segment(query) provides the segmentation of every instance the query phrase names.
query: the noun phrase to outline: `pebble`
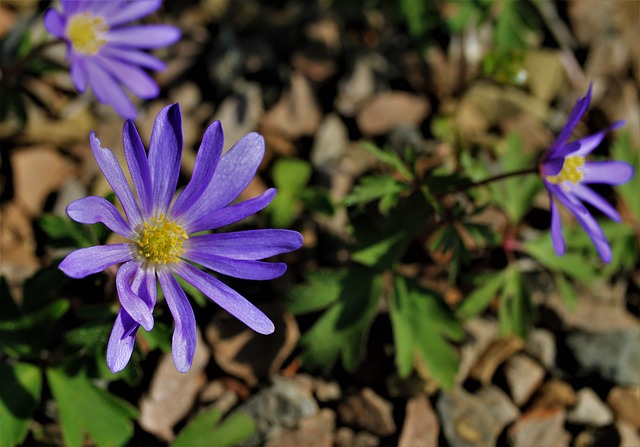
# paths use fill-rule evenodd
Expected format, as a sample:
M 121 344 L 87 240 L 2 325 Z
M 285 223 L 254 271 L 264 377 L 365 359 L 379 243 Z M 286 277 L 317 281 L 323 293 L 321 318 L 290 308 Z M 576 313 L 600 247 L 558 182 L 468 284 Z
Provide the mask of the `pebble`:
M 529 401 L 534 392 L 540 387 L 545 376 L 546 372 L 540 364 L 526 355 L 522 354 L 517 354 L 505 362 L 504 372 L 514 403 L 520 407 Z
M 313 415 L 300 420 L 296 429 L 286 429 L 279 432 L 274 435 L 266 442 L 265 447 L 298 446 L 333 447 L 335 440 L 335 435 L 334 433 L 336 416 L 334 411 L 328 408 L 324 408 Z
M 611 410 L 598 396 L 591 388 L 582 388 L 577 393 L 577 403 L 575 407 L 568 412 L 567 417 L 568 422 L 575 424 L 589 425 L 598 427 L 611 424 L 615 420 Z
M 364 388 L 361 392 L 347 397 L 343 402 L 338 405 L 338 411 L 340 418 L 343 423 L 361 428 L 371 433 L 382 437 L 392 435 L 396 430 L 396 426 L 392 415 L 393 408 L 390 402 L 384 399 L 369 388 Z
M 607 402 L 618 420 L 623 421 L 632 426 L 640 430 L 640 386 L 633 387 L 615 387 L 611 389 L 607 397 Z
M 538 447 L 545 446 L 562 447 L 569 446 L 570 438 L 570 434 L 564 429 L 565 415 L 565 411 L 562 407 L 545 408 L 539 407 L 531 410 L 523 415 L 508 431 L 509 445 L 512 447 Z
M 527 339 L 524 350 L 543 364 L 548 369 L 554 368 L 556 357 L 556 343 L 555 336 L 549 330 L 542 328 L 537 328 L 532 330 Z
M 407 401 L 406 408 L 405 418 L 397 447 L 437 447 L 440 429 L 438 419 L 432 406 L 428 398 L 423 394 L 418 394 Z

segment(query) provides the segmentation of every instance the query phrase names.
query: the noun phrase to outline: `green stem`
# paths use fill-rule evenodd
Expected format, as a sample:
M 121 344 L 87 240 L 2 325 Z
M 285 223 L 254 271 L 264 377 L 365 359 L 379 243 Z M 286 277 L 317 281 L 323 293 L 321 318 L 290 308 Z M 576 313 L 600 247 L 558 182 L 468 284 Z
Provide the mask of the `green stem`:
M 46 41 L 32 48 L 28 54 L 17 60 L 7 67 L 2 69 L 2 74 L 0 78 L 0 82 L 5 83 L 9 83 L 15 76 L 19 74 L 32 59 L 50 47 L 65 41 L 57 39 L 57 40 Z
M 457 188 L 451 192 L 459 192 L 463 191 L 480 186 L 481 186 L 497 181 L 513 177 L 530 174 L 538 174 L 538 167 L 531 167 L 525 169 L 504 173 L 491 177 L 482 180 L 477 182 L 472 182 L 461 186 Z

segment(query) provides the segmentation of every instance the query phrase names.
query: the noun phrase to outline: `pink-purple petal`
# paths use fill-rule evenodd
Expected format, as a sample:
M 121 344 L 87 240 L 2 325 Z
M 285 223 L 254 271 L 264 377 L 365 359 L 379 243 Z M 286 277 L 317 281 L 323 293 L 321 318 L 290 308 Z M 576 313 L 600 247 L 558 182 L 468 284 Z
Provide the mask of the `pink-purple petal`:
M 220 121 L 214 121 L 206 130 L 197 154 L 193 172 L 191 179 L 174 204 L 171 210 L 171 214 L 172 218 L 178 218 L 185 213 L 193 211 L 190 209 L 197 203 L 197 208 L 201 207 L 198 201 L 200 199 L 215 171 L 222 152 L 224 138 L 222 128 Z
M 122 88 L 110 74 L 106 72 L 97 64 L 89 59 L 85 59 L 85 66 L 89 83 L 95 95 L 100 102 L 111 105 L 121 116 L 127 119 L 135 119 L 136 115 L 136 111 L 135 107 Z
M 187 263 L 179 263 L 176 269 L 176 273 L 232 315 L 241 321 L 254 331 L 263 334 L 272 334 L 275 328 L 272 321 L 261 311 L 238 293 L 220 281 Z
M 124 28 L 113 29 L 105 32 L 105 37 L 110 44 L 128 48 L 154 49 L 172 44 L 179 40 L 181 33 L 179 29 L 173 26 L 167 25 L 138 25 Z
M 44 13 L 43 21 L 45 28 L 48 32 L 56 37 L 61 38 L 65 38 L 66 18 L 62 15 L 55 9 L 50 8 Z
M 124 369 L 130 360 L 134 348 L 135 340 L 135 336 L 139 325 L 128 315 L 124 309 L 120 309 L 115 321 L 108 343 L 106 356 L 109 369 L 114 373 L 116 373 Z
M 81 93 L 85 91 L 87 86 L 88 78 L 85 57 L 77 56 L 72 59 L 70 70 L 70 76 L 75 88 Z
M 106 58 L 99 54 L 93 57 L 94 62 L 99 65 L 103 70 L 111 75 L 117 81 L 126 87 L 137 96 L 144 99 L 149 99 L 157 97 L 159 93 L 159 88 L 153 79 L 145 72 L 141 69 L 133 65 L 114 59 Z
M 623 126 L 625 122 L 621 120 L 616 122 L 604 129 L 592 135 L 576 140 L 580 145 L 580 149 L 573 155 L 584 156 L 589 154 L 601 143 L 604 138 L 606 134 L 619 128 Z
M 592 92 L 592 83 L 590 83 L 586 96 L 577 101 L 564 127 L 562 128 L 557 137 L 550 147 L 549 152 L 552 157 L 557 156 L 556 151 L 564 146 L 567 140 L 571 135 L 576 125 L 580 120 L 588 108 L 590 104 Z
M 195 317 L 192 309 L 184 292 L 176 280 L 168 270 L 158 270 L 158 277 L 168 305 L 175 322 L 175 326 L 172 341 L 172 354 L 175 366 L 181 372 L 187 372 L 191 367 L 196 347 L 196 326 Z
M 270 280 L 278 277 L 285 273 L 287 265 L 281 262 L 266 262 L 251 260 L 237 260 L 214 255 L 203 251 L 191 250 L 184 253 L 184 259 L 201 265 L 221 274 L 237 278 L 251 280 Z
M 183 143 L 180 109 L 178 103 L 163 108 L 158 114 L 154 124 L 149 147 L 149 162 L 154 202 L 154 212 L 166 214 L 176 189 L 180 168 Z
M 138 132 L 132 121 L 127 120 L 123 127 L 123 143 L 126 162 L 134 185 L 144 218 L 146 220 L 152 218 L 153 206 L 151 176 L 147 156 L 142 142 Z
M 138 1 L 126 3 L 113 13 L 105 17 L 107 24 L 111 27 L 142 18 L 154 12 L 161 6 L 162 2 L 161 0 L 136 0 Z
M 132 65 L 136 65 L 154 70 L 163 70 L 166 68 L 166 64 L 159 59 L 145 52 L 139 50 L 122 48 L 109 45 L 106 45 L 101 49 L 100 54 L 105 57 L 112 59 L 116 59 Z
M 121 304 L 134 321 L 142 325 L 145 330 L 150 331 L 153 329 L 154 321 L 153 316 L 147 304 L 133 289 L 139 290 L 142 282 L 145 278 L 144 274 L 139 272 L 139 262 L 135 260 L 131 260 L 121 265 L 116 276 L 116 286 Z
M 631 180 L 635 172 L 634 167 L 628 163 L 620 161 L 598 161 L 596 162 L 587 162 L 584 167 L 584 173 L 582 182 L 586 184 L 598 183 L 611 185 L 615 186 L 623 184 Z
M 67 276 L 74 278 L 83 278 L 89 275 L 100 272 L 115 264 L 130 261 L 133 257 L 130 244 L 120 244 L 102 245 L 79 249 L 68 254 L 58 266 Z
M 130 227 L 113 204 L 101 197 L 94 196 L 90 196 L 73 201 L 67 208 L 67 213 L 71 219 L 77 222 L 85 224 L 94 224 L 99 222 L 104 224 L 112 231 L 126 238 L 130 238 L 132 231 Z
M 103 148 L 99 139 L 95 136 L 95 132 L 90 132 L 90 144 L 97 163 L 119 200 L 132 228 L 142 225 L 143 219 L 138 205 L 131 189 L 116 157 L 108 148 Z
M 239 260 L 258 260 L 297 250 L 302 246 L 303 240 L 301 234 L 295 231 L 282 229 L 260 229 L 235 232 L 207 234 L 194 236 L 185 241 L 185 253 L 193 250 Z
M 562 230 L 562 226 L 561 217 L 559 211 L 551 193 L 549 191 L 549 195 L 551 214 L 551 233 L 552 243 L 555 251 L 558 256 L 562 256 L 565 252 L 565 244 L 563 235 Z
M 616 222 L 620 222 L 621 218 L 618 212 L 603 198 L 590 188 L 581 184 L 579 184 L 574 186 L 571 190 L 577 197 L 595 207 L 608 217 Z

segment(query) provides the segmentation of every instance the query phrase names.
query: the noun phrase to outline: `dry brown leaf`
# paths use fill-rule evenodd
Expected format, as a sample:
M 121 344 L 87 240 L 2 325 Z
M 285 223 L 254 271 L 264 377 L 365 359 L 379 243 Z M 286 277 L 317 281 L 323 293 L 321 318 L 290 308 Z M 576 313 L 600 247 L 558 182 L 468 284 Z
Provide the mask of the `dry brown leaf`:
M 418 126 L 426 118 L 430 111 L 430 105 L 427 99 L 424 97 L 401 91 L 387 91 L 375 95 L 363 105 L 356 118 L 358 126 L 363 133 L 367 135 L 381 135 L 387 133 L 397 126 L 401 125 Z

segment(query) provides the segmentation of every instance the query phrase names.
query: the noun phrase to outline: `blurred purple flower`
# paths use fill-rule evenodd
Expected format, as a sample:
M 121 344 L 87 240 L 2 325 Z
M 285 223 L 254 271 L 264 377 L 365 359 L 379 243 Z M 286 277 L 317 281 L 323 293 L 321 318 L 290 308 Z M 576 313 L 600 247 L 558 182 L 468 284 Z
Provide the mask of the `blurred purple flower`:
M 172 344 L 173 361 L 181 373 L 190 369 L 196 346 L 196 324 L 193 311 L 184 292 L 176 281 L 176 275 L 192 285 L 256 332 L 267 334 L 274 332 L 274 325 L 265 315 L 242 296 L 219 280 L 190 264 L 195 263 L 225 275 L 244 279 L 267 280 L 278 277 L 285 272 L 287 264 L 263 262 L 259 260 L 300 248 L 303 239 L 298 232 L 280 229 L 269 229 L 222 233 L 200 233 L 239 221 L 266 207 L 277 193 L 273 188 L 250 200 L 229 205 L 250 183 L 263 157 L 265 148 L 263 139 L 257 132 L 246 135 L 222 156 L 223 132 L 219 121 L 212 123 L 206 131 L 197 154 L 192 178 L 176 199 L 172 201 L 178 180 L 183 145 L 180 110 L 177 104 L 162 109 L 156 118 L 147 155 L 135 126 L 131 121 L 126 121 L 123 131 L 124 153 L 135 191 L 135 196 L 114 154 L 91 133 L 90 142 L 96 161 L 121 203 L 126 219 L 104 198 L 92 196 L 73 201 L 66 210 L 72 220 L 87 224 L 101 223 L 128 240 L 124 243 L 96 246 L 72 251 L 58 267 L 70 277 L 79 278 L 99 272 L 116 263 L 121 263 L 116 276 L 116 286 L 122 306 L 116 319 L 107 348 L 107 364 L 114 373 L 123 369 L 129 361 L 139 326 L 150 332 L 154 323 L 152 313 L 157 297 L 157 278 L 175 322 Z
M 136 115 L 135 107 L 123 89 L 122 85 L 141 98 L 148 99 L 158 97 L 159 88 L 152 78 L 142 69 L 163 70 L 166 64 L 142 50 L 159 48 L 176 42 L 181 36 L 180 29 L 167 25 L 140 25 L 121 27 L 125 23 L 139 19 L 157 10 L 161 6 L 162 0 L 139 0 L 133 1 L 111 0 L 61 0 L 62 12 L 55 9 L 47 10 L 44 17 L 44 25 L 49 33 L 66 41 L 68 48 L 67 56 L 71 64 L 70 74 L 75 87 L 79 92 L 84 92 L 88 82 L 99 101 L 111 105 L 124 118 L 134 119 Z
M 588 203 L 616 222 L 621 220 L 620 215 L 611 205 L 587 185 L 594 183 L 606 184 L 616 186 L 628 181 L 634 176 L 634 169 L 629 163 L 618 161 L 586 161 L 585 157 L 599 145 L 607 132 L 617 129 L 624 125 L 624 121 L 618 121 L 602 131 L 569 143 L 567 141 L 577 124 L 588 108 L 591 100 L 592 85 L 590 85 L 586 96 L 577 101 L 565 125 L 544 156 L 540 168 L 540 172 L 549 195 L 551 210 L 551 233 L 554 249 L 559 256 L 565 253 L 565 244 L 562 232 L 561 219 L 554 197 L 573 214 L 591 239 L 604 262 L 610 262 L 612 255 L 610 246 L 601 228 L 582 202 Z

